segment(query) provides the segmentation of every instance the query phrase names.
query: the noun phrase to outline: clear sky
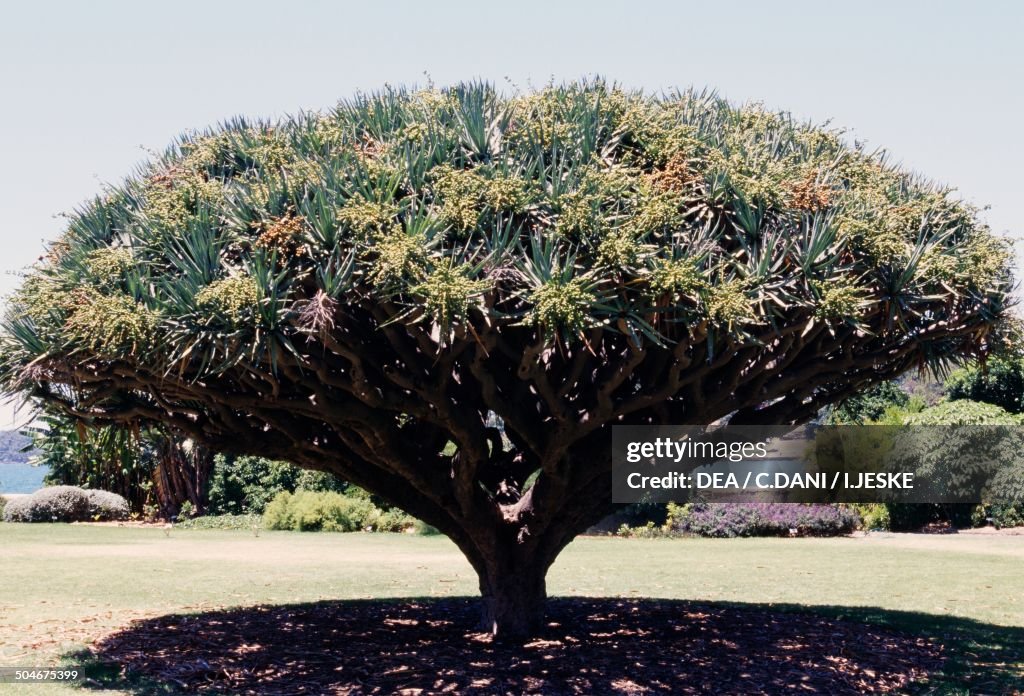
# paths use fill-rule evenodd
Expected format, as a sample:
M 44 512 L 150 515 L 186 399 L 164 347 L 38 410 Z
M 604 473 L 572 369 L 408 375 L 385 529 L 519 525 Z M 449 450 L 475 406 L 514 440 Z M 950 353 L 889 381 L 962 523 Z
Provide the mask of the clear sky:
M 736 102 L 757 101 L 818 121 L 830 120 L 872 145 L 887 147 L 903 164 L 956 187 L 965 199 L 990 208 L 985 217 L 995 230 L 1016 236 L 1024 231 L 1012 212 L 1024 189 L 1024 3 L 1011 0 L 980 2 L 830 2 L 814 1 L 649 2 L 524 0 L 496 3 L 458 1 L 318 2 L 310 0 L 55 2 L 4 2 L 0 31 L 0 295 L 16 286 L 18 271 L 38 258 L 44 241 L 60 233 L 59 212 L 69 210 L 98 191 L 102 182 L 117 182 L 145 157 L 144 149 L 160 150 L 180 131 L 207 126 L 237 114 L 274 117 L 304 109 L 321 109 L 356 92 L 393 84 L 424 83 L 426 72 L 438 86 L 476 77 L 522 87 L 598 74 L 628 86 L 656 90 L 693 85 L 712 87 Z M 0 408 L 0 430 L 10 426 L 10 411 Z

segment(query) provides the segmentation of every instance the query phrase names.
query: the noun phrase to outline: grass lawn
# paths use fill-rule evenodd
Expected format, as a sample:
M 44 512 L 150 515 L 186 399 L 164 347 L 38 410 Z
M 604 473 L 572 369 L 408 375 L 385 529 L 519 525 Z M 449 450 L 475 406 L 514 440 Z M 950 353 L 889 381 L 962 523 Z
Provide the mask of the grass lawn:
M 181 530 L 60 525 L 0 525 L 0 666 L 51 667 L 90 639 L 127 624 L 130 620 L 181 611 L 202 612 L 226 607 L 342 599 L 463 596 L 476 594 L 476 576 L 454 546 L 444 538 L 402 535 L 269 532 Z M 947 693 L 966 679 L 982 694 L 1024 685 L 1024 536 L 960 535 L 941 536 L 891 535 L 833 539 L 738 539 L 734 540 L 581 538 L 568 547 L 549 573 L 549 594 L 561 595 L 669 598 L 801 609 L 879 623 L 941 640 L 950 656 L 947 675 L 931 686 Z M 84 693 L 68 686 L 0 684 L 0 694 L 61 694 Z

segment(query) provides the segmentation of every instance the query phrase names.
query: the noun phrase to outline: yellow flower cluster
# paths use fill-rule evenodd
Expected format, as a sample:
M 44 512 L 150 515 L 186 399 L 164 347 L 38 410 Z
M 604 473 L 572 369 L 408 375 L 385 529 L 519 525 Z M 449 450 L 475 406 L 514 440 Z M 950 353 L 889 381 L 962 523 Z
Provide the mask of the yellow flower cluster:
M 135 267 L 136 262 L 130 249 L 121 247 L 119 248 L 103 248 L 95 250 L 87 256 L 86 265 L 90 274 L 100 286 L 116 284 L 121 281 L 127 273 Z
M 617 230 L 604 237 L 598 247 L 598 258 L 600 263 L 606 266 L 617 269 L 632 266 L 637 260 L 641 251 L 641 246 L 627 231 Z
M 208 180 L 197 174 L 175 171 L 157 175 L 150 179 L 145 186 L 145 204 L 141 210 L 141 215 L 149 221 L 164 229 L 178 229 L 185 226 L 189 218 L 197 213 L 202 206 L 212 207 L 224 199 L 224 188 L 222 183 L 214 179 Z
M 382 203 L 374 201 L 369 201 L 359 195 L 348 200 L 338 209 L 337 216 L 338 222 L 347 227 L 363 238 L 390 230 L 394 226 L 398 211 L 397 206 L 391 203 Z
M 578 277 L 567 281 L 552 279 L 533 290 L 529 298 L 532 306 L 527 317 L 527 321 L 539 325 L 550 337 L 560 326 L 571 332 L 576 332 L 586 327 L 592 306 L 596 297 L 583 278 Z
M 102 294 L 94 290 L 83 290 L 78 292 L 76 307 L 67 318 L 66 327 L 69 334 L 95 351 L 102 354 L 137 353 L 146 349 L 153 341 L 160 319 L 159 314 L 133 298 L 122 293 Z
M 458 170 L 446 165 L 433 169 L 435 195 L 440 202 L 440 217 L 458 231 L 467 231 L 476 228 L 485 209 L 506 212 L 520 212 L 527 199 L 526 183 L 521 179 L 506 176 L 481 168 L 473 170 Z
M 304 217 L 288 214 L 263 224 L 260 234 L 256 241 L 256 246 L 269 251 L 274 250 L 283 253 L 295 253 L 302 256 L 303 247 L 298 244 L 298 240 L 304 229 Z
M 377 286 L 386 287 L 399 283 L 408 278 L 416 279 L 422 276 L 425 258 L 424 241 L 421 235 L 415 234 L 411 235 L 399 228 L 378 237 L 376 242 L 371 248 L 373 259 L 369 278 Z
M 232 324 L 237 325 L 245 321 L 258 304 L 260 295 L 256 280 L 249 276 L 240 275 L 217 280 L 202 288 L 195 296 L 196 304 L 199 308 L 217 313 L 228 319 Z
M 698 291 L 706 287 L 706 282 L 689 260 L 660 260 L 651 273 L 649 279 L 650 286 L 657 296 L 666 294 L 676 297 L 680 296 L 693 298 Z
M 854 319 L 859 315 L 864 299 L 863 291 L 848 283 L 838 280 L 813 284 L 819 296 L 814 315 L 823 320 L 839 320 Z
M 634 171 L 622 166 L 608 167 L 589 165 L 583 168 L 577 185 L 574 189 L 559 196 L 557 203 L 558 209 L 558 216 L 555 227 L 556 233 L 562 236 L 587 235 L 599 232 L 610 223 L 605 218 L 605 210 L 612 211 L 621 206 L 630 203 L 636 196 L 636 189 L 640 181 Z
M 425 315 L 442 327 L 448 327 L 455 321 L 466 316 L 473 299 L 486 292 L 491 285 L 488 281 L 469 278 L 468 266 L 456 264 L 452 259 L 446 258 L 428 272 L 424 280 L 412 288 L 412 294 L 422 297 Z
M 741 281 L 733 280 L 713 287 L 708 294 L 707 301 L 707 313 L 712 320 L 731 329 L 737 324 L 749 322 L 753 317 L 753 307 Z

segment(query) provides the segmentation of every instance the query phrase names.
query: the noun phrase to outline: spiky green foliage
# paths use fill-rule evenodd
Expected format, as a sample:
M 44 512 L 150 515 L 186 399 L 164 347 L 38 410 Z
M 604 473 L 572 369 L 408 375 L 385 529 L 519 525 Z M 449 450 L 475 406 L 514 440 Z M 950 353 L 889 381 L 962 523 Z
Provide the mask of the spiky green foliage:
M 858 390 L 912 368 L 983 353 L 1007 303 L 1009 251 L 965 207 L 940 188 L 844 141 L 842 134 L 754 106 L 736 107 L 711 94 L 691 91 L 655 97 L 592 81 L 506 97 L 484 84 L 361 96 L 325 114 L 304 114 L 275 124 L 237 120 L 207 132 L 185 136 L 138 174 L 80 209 L 8 307 L 0 373 L 5 384 L 94 420 L 163 420 L 211 444 L 321 467 L 384 495 L 451 535 L 478 567 L 486 594 L 500 589 L 495 553 L 511 540 L 525 567 L 541 568 L 609 503 L 607 426 L 613 423 L 709 422 L 732 413 L 735 421 L 796 422 Z M 505 441 L 492 428 L 495 414 L 504 420 Z

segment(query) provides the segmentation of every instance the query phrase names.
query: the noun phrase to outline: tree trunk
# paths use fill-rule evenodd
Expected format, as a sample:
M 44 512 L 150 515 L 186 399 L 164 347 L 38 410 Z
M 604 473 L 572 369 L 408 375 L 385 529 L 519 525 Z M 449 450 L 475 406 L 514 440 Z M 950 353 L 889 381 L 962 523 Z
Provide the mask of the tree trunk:
M 546 574 L 557 556 L 574 537 L 602 518 L 611 509 L 610 489 L 604 476 L 593 476 L 590 482 L 594 489 L 579 488 L 571 503 L 563 503 L 561 498 L 545 493 L 546 484 L 539 480 L 512 509 L 503 509 L 503 522 L 498 528 L 460 545 L 479 575 L 482 600 L 481 630 L 489 631 L 496 639 L 515 641 L 538 636 L 545 627 L 546 591 Z M 588 458 L 592 462 L 598 462 L 600 455 Z M 486 530 L 486 522 L 477 526 Z M 558 510 L 551 510 L 552 502 Z
M 488 570 L 480 576 L 482 603 L 481 629 L 489 632 L 498 640 L 513 640 L 533 637 L 543 628 L 546 597 L 545 575 L 548 565 L 534 561 L 514 568 L 505 563 L 488 564 Z
M 212 468 L 213 456 L 208 449 L 194 443 L 184 441 L 174 434 L 165 434 L 158 442 L 156 453 L 157 464 L 153 474 L 153 480 L 157 503 L 163 516 L 169 518 L 178 514 L 184 502 L 190 502 L 197 512 L 201 512 L 205 509 L 206 497 L 206 486 Z

